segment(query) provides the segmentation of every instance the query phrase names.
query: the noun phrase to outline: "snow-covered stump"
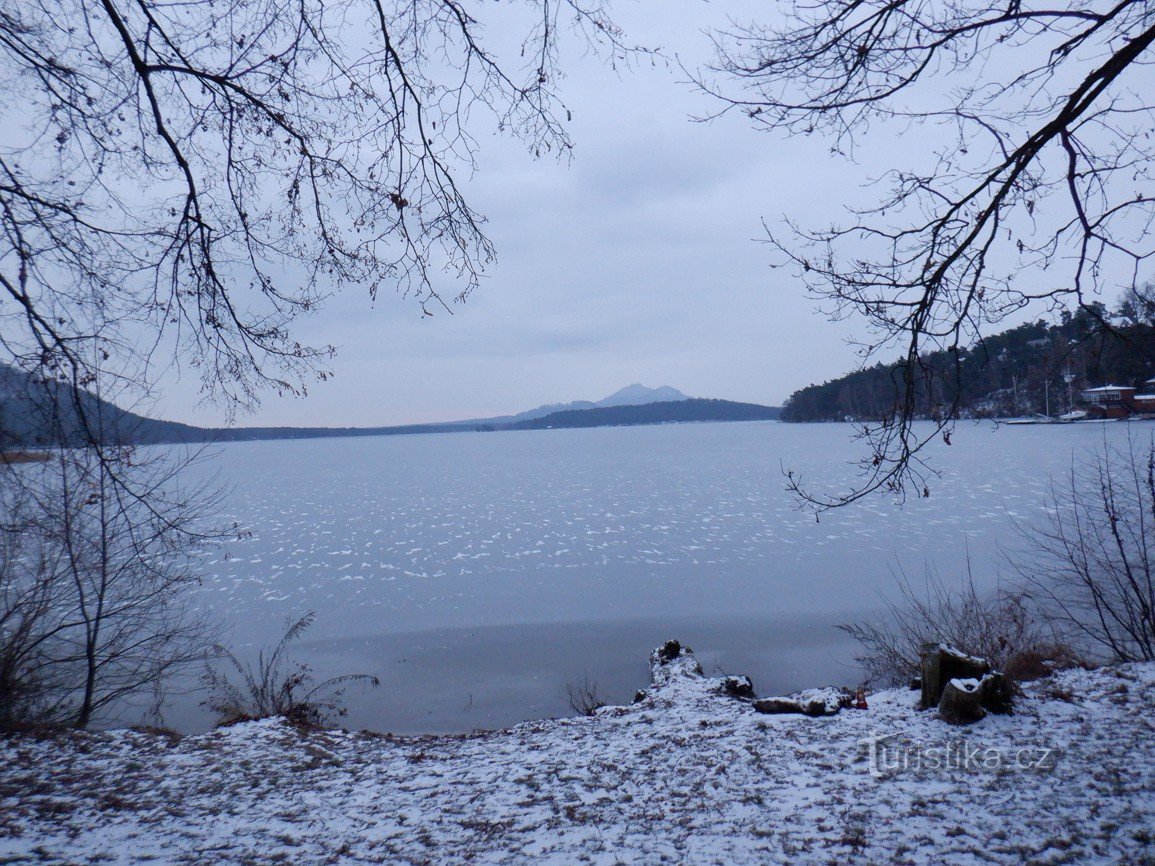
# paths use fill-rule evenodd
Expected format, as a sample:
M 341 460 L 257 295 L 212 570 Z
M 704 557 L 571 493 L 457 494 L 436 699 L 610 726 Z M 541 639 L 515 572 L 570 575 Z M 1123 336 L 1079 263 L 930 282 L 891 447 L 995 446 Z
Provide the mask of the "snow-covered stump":
M 952 724 L 966 724 L 983 718 L 987 713 L 1008 714 L 1012 712 L 1013 694 L 1011 684 L 1002 673 L 993 671 L 987 660 L 966 654 L 943 644 L 928 644 L 923 647 L 920 709 L 937 708 L 941 717 Z
M 752 700 L 756 697 L 751 678 L 742 674 L 741 676 L 727 676 L 723 678 L 720 683 L 720 688 L 723 694 L 732 697 L 740 699 L 748 699 Z
M 944 691 L 951 680 L 981 680 L 992 668 L 985 659 L 967 654 L 945 644 L 937 644 L 925 644 L 921 649 L 921 692 L 920 709 L 928 709 L 938 707 Z
M 987 711 L 997 714 L 1011 714 L 1013 710 L 1014 689 L 1010 680 L 1003 674 L 999 672 L 990 672 L 980 681 L 981 701 L 982 705 Z
M 682 646 L 677 640 L 671 640 L 653 650 L 650 655 L 651 687 L 636 694 L 634 702 L 652 701 L 676 702 L 692 693 L 725 696 L 750 705 L 758 712 L 768 714 L 799 714 L 811 717 L 834 716 L 844 709 L 854 705 L 855 695 L 845 688 L 833 687 L 808 689 L 786 696 L 757 699 L 750 678 L 746 676 L 731 676 L 708 680 L 690 648 Z M 702 687 L 706 688 L 704 693 L 697 690 Z M 688 691 L 682 686 L 691 686 Z
M 980 679 L 952 679 L 945 684 L 938 706 L 939 715 L 947 722 L 953 724 L 967 724 L 984 718 L 986 714 L 981 702 L 982 695 Z

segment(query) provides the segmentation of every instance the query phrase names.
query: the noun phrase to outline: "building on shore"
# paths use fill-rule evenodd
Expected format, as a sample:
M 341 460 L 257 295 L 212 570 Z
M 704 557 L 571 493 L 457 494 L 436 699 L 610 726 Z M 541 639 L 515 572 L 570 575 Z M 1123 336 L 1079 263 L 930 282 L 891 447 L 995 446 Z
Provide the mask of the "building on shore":
M 1113 419 L 1155 415 L 1155 378 L 1143 382 L 1143 394 L 1136 387 L 1110 384 L 1083 390 L 1080 395 L 1090 418 Z

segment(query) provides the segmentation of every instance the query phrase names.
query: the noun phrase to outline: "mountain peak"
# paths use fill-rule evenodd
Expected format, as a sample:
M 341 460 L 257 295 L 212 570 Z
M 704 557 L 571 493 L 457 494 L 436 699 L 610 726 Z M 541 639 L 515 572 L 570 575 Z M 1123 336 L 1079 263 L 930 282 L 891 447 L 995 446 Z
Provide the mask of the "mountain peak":
M 671 386 L 665 385 L 655 388 L 650 388 L 636 382 L 621 389 L 595 404 L 600 407 L 605 407 L 623 405 L 639 405 L 656 402 L 680 401 L 688 399 L 686 395 Z
M 509 420 L 517 422 L 535 419 L 560 411 L 580 410 L 676 401 L 689 399 L 685 394 L 669 386 L 662 386 L 658 388 L 651 388 L 635 383 L 621 389 L 600 401 L 594 402 L 582 400 L 565 403 L 548 404 L 499 420 Z

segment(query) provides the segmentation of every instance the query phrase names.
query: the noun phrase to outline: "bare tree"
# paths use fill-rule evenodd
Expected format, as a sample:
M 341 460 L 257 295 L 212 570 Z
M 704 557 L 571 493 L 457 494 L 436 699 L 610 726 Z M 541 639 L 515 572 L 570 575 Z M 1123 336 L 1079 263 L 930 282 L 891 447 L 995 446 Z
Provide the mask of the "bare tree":
M 57 709 L 55 697 L 62 691 L 51 663 L 51 645 L 54 613 L 68 605 L 69 593 L 65 581 L 56 578 L 60 573 L 60 552 L 47 543 L 39 527 L 39 515 L 25 483 L 13 483 L 13 473 L 26 471 L 5 463 L 0 469 L 0 534 L 0 730 L 20 724 L 53 720 Z
M 357 284 L 374 296 L 383 285 L 412 296 L 426 313 L 467 296 L 494 253 L 478 215 L 464 198 L 458 176 L 473 169 L 476 143 L 468 123 L 487 113 L 495 129 L 523 138 L 531 151 L 565 153 L 571 147 L 557 90 L 558 31 L 571 25 L 616 59 L 629 52 L 599 2 L 526 0 L 524 15 L 489 9 L 502 25 L 524 29 L 521 59 L 508 68 L 484 43 L 481 24 L 459 0 L 273 0 L 171 3 L 154 0 L 30 0 L 0 9 L 0 297 L 0 345 L 26 368 L 44 368 L 81 389 L 91 384 L 97 366 L 138 382 L 151 381 L 149 362 L 175 359 L 198 370 L 207 395 L 232 406 L 251 406 L 265 387 L 298 392 L 313 374 L 323 377 L 328 347 L 302 345 L 291 336 L 289 325 L 342 285 Z
M 214 501 L 202 491 L 185 490 L 175 482 L 186 461 L 144 457 L 128 448 L 119 453 L 115 469 L 110 455 L 91 448 L 59 448 L 48 462 L 0 467 L 0 721 L 10 724 L 22 721 L 63 723 L 84 728 L 104 711 L 130 697 L 159 690 L 176 673 L 205 659 L 213 633 L 208 617 L 195 603 L 193 592 L 199 583 L 195 565 L 202 545 L 213 539 L 214 531 L 205 518 Z
M 882 488 L 903 496 L 910 487 L 929 495 L 923 452 L 928 443 L 949 430 L 958 405 L 943 404 L 930 431 L 913 429 L 916 394 L 935 374 L 920 361 L 925 351 L 955 351 L 980 339 L 984 328 L 1033 302 L 1089 301 L 1098 292 L 1136 286 L 1154 249 L 1155 195 L 1151 188 L 1153 93 L 1150 71 L 1155 20 L 1148 0 L 1096 0 L 1040 6 L 1015 0 L 825 0 L 808 4 L 783 4 L 771 14 L 774 24 L 737 25 L 716 37 L 722 85 L 698 75 L 700 86 L 725 102 L 721 112 L 743 112 L 758 126 L 798 134 L 825 133 L 833 151 L 848 154 L 866 137 L 917 133 L 928 152 L 906 149 L 905 163 L 887 172 L 878 201 L 828 229 L 771 231 L 770 243 L 834 315 L 861 314 L 873 330 L 863 350 L 867 358 L 896 350 L 901 357 L 891 409 L 883 422 L 861 431 L 869 444 L 860 484 L 842 495 L 812 495 L 793 477 L 790 486 L 814 508 L 837 506 Z
M 1019 525 L 1027 550 L 1013 554 L 1011 564 L 1049 614 L 1074 639 L 1112 660 L 1155 660 L 1155 438 L 1145 449 L 1130 440 L 1124 449 L 1107 446 L 1083 464 L 1073 466 L 1066 479 L 1052 484 L 1046 517 L 1038 521 Z

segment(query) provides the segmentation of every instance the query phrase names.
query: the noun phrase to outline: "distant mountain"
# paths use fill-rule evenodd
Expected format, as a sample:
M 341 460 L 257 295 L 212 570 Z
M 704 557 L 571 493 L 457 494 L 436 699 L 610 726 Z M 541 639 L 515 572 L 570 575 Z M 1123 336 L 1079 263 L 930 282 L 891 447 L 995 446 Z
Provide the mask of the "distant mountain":
M 689 399 L 685 394 L 670 386 L 651 388 L 638 384 L 631 384 L 598 401 L 577 400 L 566 403 L 547 404 L 513 415 L 482 419 L 471 422 L 455 422 L 466 423 L 510 424 L 531 420 L 566 411 L 577 411 L 626 405 L 641 405 L 658 402 L 679 401 Z
M 597 402 L 596 406 L 600 408 L 627 405 L 641 405 L 662 402 L 683 401 L 689 399 L 685 394 L 670 386 L 661 386 L 657 388 L 649 388 L 640 384 L 632 384 Z
M 505 429 L 519 430 L 534 429 L 578 428 L 717 421 L 778 420 L 780 408 L 722 400 L 688 398 L 680 400 L 669 400 L 638 405 L 622 405 L 556 412 L 540 418 L 524 420 L 510 424 Z
M 84 391 L 77 400 L 67 386 L 0 365 L 0 447 L 48 446 L 62 443 L 82 443 L 87 429 L 100 432 L 105 441 L 140 444 L 189 443 L 391 435 L 612 426 L 708 421 L 774 420 L 779 416 L 779 408 L 720 400 L 689 398 L 669 385 L 653 389 L 633 384 L 595 403 L 580 401 L 541 407 L 513 416 L 460 422 L 379 427 L 253 427 L 205 428 L 144 417 Z

